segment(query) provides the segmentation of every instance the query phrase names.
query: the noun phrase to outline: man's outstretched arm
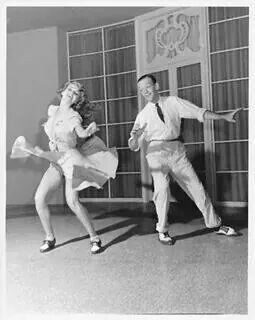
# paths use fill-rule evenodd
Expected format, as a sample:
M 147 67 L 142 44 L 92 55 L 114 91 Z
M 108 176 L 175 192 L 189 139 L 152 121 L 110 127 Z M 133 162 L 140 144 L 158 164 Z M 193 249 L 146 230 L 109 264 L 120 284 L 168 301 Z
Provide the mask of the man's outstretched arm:
M 204 120 L 223 120 L 234 123 L 236 122 L 235 118 L 236 114 L 242 110 L 242 108 L 240 108 L 233 111 L 227 112 L 221 114 L 212 112 L 213 111 L 206 110 L 204 114 Z

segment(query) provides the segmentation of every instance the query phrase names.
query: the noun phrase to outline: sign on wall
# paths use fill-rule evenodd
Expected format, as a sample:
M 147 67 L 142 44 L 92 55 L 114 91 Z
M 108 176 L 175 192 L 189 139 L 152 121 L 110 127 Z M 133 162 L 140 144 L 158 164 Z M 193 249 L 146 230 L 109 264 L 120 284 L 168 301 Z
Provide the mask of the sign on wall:
M 205 44 L 204 33 L 201 29 L 205 27 L 204 18 L 204 12 L 203 8 L 194 7 L 190 8 L 172 8 L 168 8 L 160 9 L 146 15 L 138 17 L 136 22 L 137 48 L 139 69 L 143 72 L 150 70 L 159 70 L 170 64 L 174 64 L 177 62 L 198 57 L 201 57 Z

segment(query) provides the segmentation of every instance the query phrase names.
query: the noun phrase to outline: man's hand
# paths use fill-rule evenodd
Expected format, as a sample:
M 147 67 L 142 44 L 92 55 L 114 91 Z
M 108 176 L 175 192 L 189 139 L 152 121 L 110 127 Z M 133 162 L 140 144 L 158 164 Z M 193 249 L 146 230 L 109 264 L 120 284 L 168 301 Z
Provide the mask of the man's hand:
M 235 110 L 234 111 L 228 112 L 223 115 L 225 120 L 232 123 L 235 123 L 236 121 L 235 117 L 237 113 L 241 111 L 243 109 L 241 108 Z
M 147 123 L 145 123 L 143 127 L 139 127 L 139 125 L 135 125 L 132 130 L 130 134 L 131 137 L 135 139 L 138 139 L 143 133 L 147 125 Z
M 129 138 L 128 142 L 129 148 L 133 151 L 137 151 L 139 150 L 139 146 L 138 141 L 139 138 L 143 133 L 147 125 L 146 123 L 143 127 L 139 127 L 139 125 L 135 125 L 132 130 L 130 134 L 131 137 Z

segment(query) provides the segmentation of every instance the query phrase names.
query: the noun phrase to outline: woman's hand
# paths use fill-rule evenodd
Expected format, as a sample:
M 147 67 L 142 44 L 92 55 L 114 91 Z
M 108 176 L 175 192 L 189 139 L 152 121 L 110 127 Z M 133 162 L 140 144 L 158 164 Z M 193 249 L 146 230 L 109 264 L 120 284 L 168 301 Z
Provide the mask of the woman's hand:
M 75 130 L 77 134 L 80 138 L 88 138 L 96 132 L 99 131 L 99 130 L 95 122 L 93 122 L 85 129 L 80 125 L 76 126 L 75 129 Z
M 86 137 L 89 137 L 98 131 L 99 131 L 99 130 L 96 123 L 94 122 L 93 122 L 85 129 L 86 133 Z
M 49 143 L 49 147 L 50 151 L 56 151 L 57 149 L 56 143 L 54 141 L 50 140 Z

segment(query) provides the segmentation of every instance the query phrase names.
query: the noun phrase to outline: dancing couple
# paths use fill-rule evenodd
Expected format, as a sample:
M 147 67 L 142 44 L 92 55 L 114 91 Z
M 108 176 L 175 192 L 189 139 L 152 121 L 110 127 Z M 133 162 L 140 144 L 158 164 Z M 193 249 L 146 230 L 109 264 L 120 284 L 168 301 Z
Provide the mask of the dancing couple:
M 44 174 L 35 194 L 35 205 L 45 233 L 45 239 L 40 249 L 42 253 L 54 248 L 56 241 L 50 219 L 50 214 L 46 197 L 59 187 L 64 177 L 66 201 L 68 205 L 82 223 L 89 234 L 92 254 L 102 252 L 102 243 L 95 230 L 87 210 L 79 201 L 78 192 L 83 189 L 92 186 L 96 188 L 102 188 L 106 181 L 111 178 L 115 178 L 118 164 L 118 156 L 116 148 L 108 148 L 100 138 L 95 135 L 98 130 L 96 123 L 92 122 L 87 126 L 91 116 L 91 109 L 84 87 L 78 82 L 72 81 L 67 83 L 59 91 L 61 98 L 59 106 L 51 105 L 48 110 L 48 119 L 44 125 L 45 132 L 49 138 L 49 151 L 44 151 L 39 146 L 33 147 L 22 137 L 18 137 L 15 141 L 12 149 L 11 158 L 20 158 L 32 155 L 51 161 L 49 167 Z M 196 119 L 202 122 L 208 120 L 223 120 L 234 123 L 236 114 L 240 109 L 222 114 L 218 114 L 203 108 L 198 107 L 188 101 L 175 96 L 160 96 L 158 80 L 151 74 L 146 74 L 138 79 L 138 89 L 147 102 L 146 106 L 138 113 L 128 141 L 129 148 L 134 151 L 138 151 L 144 139 L 147 143 L 146 157 L 154 183 L 154 193 L 153 198 L 158 219 L 156 226 L 159 241 L 163 244 L 174 245 L 174 238 L 169 233 L 168 214 L 170 197 L 169 178 L 169 173 L 195 203 L 202 213 L 206 227 L 210 228 L 218 234 L 235 237 L 237 233 L 232 227 L 224 225 L 221 218 L 216 213 L 209 197 L 186 156 L 185 148 L 180 139 L 180 127 L 182 118 Z M 78 138 L 83 139 L 83 144 L 78 144 Z

